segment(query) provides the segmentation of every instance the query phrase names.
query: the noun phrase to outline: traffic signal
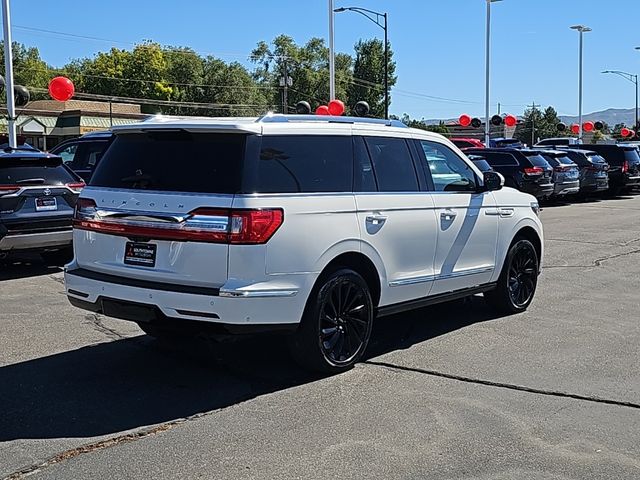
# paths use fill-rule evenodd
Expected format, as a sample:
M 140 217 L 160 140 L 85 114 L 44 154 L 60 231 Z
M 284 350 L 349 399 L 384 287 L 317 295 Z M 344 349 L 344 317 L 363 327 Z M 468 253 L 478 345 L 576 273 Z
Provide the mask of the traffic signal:
M 491 125 L 495 126 L 499 126 L 502 125 L 503 122 L 503 118 L 499 115 L 496 115 L 492 116 L 490 121 Z
M 604 123 L 600 121 L 596 121 L 594 124 L 594 126 L 595 130 L 600 131 L 604 129 Z
M 311 114 L 311 108 L 310 103 L 305 101 L 301 101 L 296 104 L 295 109 L 296 113 L 299 114 Z
M 29 90 L 25 87 L 21 85 L 14 85 L 14 100 L 15 106 L 20 107 L 25 106 L 30 100 L 30 95 Z
M 561 122 L 557 124 L 557 128 L 556 126 L 558 132 L 562 132 L 566 131 L 567 127 L 567 126 L 565 123 Z
M 481 120 L 478 118 L 473 118 L 471 121 L 471 126 L 474 128 L 480 128 L 482 124 Z

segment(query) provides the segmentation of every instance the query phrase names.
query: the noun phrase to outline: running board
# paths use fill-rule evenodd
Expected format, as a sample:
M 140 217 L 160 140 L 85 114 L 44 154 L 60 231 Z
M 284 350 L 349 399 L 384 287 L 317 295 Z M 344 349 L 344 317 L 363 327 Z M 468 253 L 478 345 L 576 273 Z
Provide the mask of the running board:
M 377 308 L 377 316 L 382 317 L 396 314 L 412 310 L 467 297 L 475 294 L 482 293 L 495 289 L 497 285 L 495 282 L 481 285 L 451 292 L 448 292 L 426 297 L 381 307 Z

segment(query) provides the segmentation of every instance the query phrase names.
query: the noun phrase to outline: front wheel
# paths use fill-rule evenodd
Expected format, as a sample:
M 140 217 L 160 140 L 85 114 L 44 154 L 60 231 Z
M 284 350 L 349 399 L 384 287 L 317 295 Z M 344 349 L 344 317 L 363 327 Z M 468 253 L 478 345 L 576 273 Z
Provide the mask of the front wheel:
M 507 313 L 519 313 L 525 311 L 533 299 L 536 289 L 539 270 L 539 258 L 534 246 L 529 240 L 521 238 L 515 240 L 509 249 L 508 253 L 495 289 L 484 294 L 487 301 L 500 312 Z
M 363 356 L 370 338 L 374 315 L 374 308 L 368 285 L 358 273 L 349 269 L 340 269 L 327 276 L 313 289 L 304 312 L 300 327 L 290 340 L 291 352 L 296 361 L 308 369 L 329 373 L 335 373 L 349 369 Z

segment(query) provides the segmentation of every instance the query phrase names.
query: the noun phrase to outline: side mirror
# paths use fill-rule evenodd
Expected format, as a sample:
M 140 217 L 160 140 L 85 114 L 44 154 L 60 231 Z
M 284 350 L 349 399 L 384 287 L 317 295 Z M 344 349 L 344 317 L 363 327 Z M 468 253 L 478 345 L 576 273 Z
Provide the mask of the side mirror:
M 483 177 L 483 182 L 484 186 L 483 191 L 495 191 L 500 190 L 503 186 L 504 182 L 504 178 L 501 174 L 491 171 L 487 171 L 489 172 L 484 172 Z

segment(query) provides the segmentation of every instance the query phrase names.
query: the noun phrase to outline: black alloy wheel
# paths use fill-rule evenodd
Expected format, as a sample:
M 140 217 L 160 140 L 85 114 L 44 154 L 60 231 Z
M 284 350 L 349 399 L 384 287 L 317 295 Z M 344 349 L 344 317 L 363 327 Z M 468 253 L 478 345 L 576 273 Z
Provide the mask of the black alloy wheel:
M 368 286 L 362 277 L 354 271 L 347 269 L 340 269 L 326 277 L 319 287 L 314 288 L 308 302 L 300 327 L 291 340 L 292 353 L 296 360 L 304 366 L 313 370 L 331 373 L 342 371 L 351 367 L 362 357 L 370 338 L 374 315 L 374 307 Z
M 501 313 L 519 313 L 525 311 L 532 301 L 536 290 L 539 271 L 539 260 L 537 251 L 529 240 L 522 238 L 516 238 L 509 249 L 496 288 L 483 294 L 486 300 Z
M 535 292 L 538 273 L 538 261 L 536 252 L 532 245 L 527 242 L 519 242 L 513 254 L 509 268 L 508 283 L 509 293 L 512 303 L 519 308 L 526 307 L 532 299 Z

